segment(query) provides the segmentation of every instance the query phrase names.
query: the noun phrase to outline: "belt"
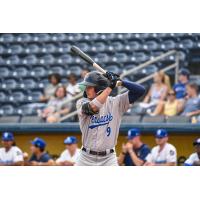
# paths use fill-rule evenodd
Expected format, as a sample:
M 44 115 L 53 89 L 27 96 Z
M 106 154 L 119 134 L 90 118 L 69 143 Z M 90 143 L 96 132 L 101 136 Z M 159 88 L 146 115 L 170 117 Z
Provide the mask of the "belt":
M 87 150 L 84 146 L 82 149 L 82 151 L 87 152 L 92 155 L 103 156 L 105 156 L 111 153 L 114 153 L 114 149 L 109 149 L 108 153 L 107 151 L 98 152 L 90 150 L 88 152 Z

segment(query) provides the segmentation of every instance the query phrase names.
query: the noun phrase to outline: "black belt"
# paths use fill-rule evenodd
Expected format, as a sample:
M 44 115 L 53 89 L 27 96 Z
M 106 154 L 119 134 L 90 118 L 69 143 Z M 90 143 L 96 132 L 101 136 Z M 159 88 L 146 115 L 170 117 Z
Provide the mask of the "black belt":
M 84 146 L 82 149 L 82 151 L 83 151 L 87 152 L 92 155 L 103 156 L 105 156 L 110 153 L 114 153 L 114 149 L 110 149 L 108 153 L 107 151 L 98 152 L 90 150 L 88 152 L 87 150 Z

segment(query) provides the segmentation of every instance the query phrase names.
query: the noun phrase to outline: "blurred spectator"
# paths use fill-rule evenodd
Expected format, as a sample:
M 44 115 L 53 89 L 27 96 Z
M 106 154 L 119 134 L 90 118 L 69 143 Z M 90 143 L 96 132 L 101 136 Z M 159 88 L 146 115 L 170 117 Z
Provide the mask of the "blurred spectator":
M 162 100 L 162 102 L 166 98 L 168 90 L 168 86 L 165 82 L 165 74 L 161 71 L 157 72 L 156 72 L 154 76 L 154 82 L 146 96 L 143 101 L 143 103 L 140 103 L 140 107 L 144 108 L 145 109 L 149 109 L 154 110 L 159 101 Z
M 198 96 L 198 85 L 194 83 L 190 83 L 188 84 L 187 84 L 186 88 L 187 94 L 186 99 L 184 105 L 183 111 L 181 115 L 186 116 L 193 117 L 191 116 L 199 115 L 200 113 L 200 98 Z
M 168 93 L 167 97 L 167 101 L 160 101 L 154 111 L 155 112 L 150 112 L 148 113 L 152 116 L 161 115 L 170 116 L 174 116 L 178 114 L 182 109 L 183 103 L 176 99 L 176 94 L 174 90 L 170 90 Z
M 181 70 L 180 68 L 179 75 L 179 79 L 178 77 L 179 82 L 173 86 L 174 91 L 175 89 L 176 94 L 176 98 L 179 99 L 183 99 L 186 95 L 186 85 L 188 84 L 190 75 L 190 71 L 188 69 L 184 68 L 182 68 Z
M 145 165 L 148 166 L 175 166 L 177 161 L 177 157 L 176 148 L 172 145 L 168 143 L 168 134 L 166 130 L 164 129 L 158 129 L 156 133 L 155 138 L 157 146 L 152 149 L 151 153 L 147 156 Z
M 48 77 L 49 83 L 44 90 L 44 92 L 43 96 L 40 97 L 40 101 L 45 102 L 46 102 L 54 95 L 55 91 L 61 80 L 61 78 L 59 74 L 50 74 Z
M 2 135 L 2 143 L 3 147 L 1 148 L 0 149 L 0 166 L 20 166 L 24 164 L 23 158 L 23 154 L 21 150 L 16 146 L 14 139 L 13 133 L 8 132 L 4 132 Z
M 67 84 L 66 88 L 67 92 L 71 95 L 74 96 L 80 93 L 81 90 L 80 89 L 78 84 L 77 83 L 77 79 L 76 75 L 72 73 L 73 74 L 70 74 L 67 78 L 69 83 Z
M 196 139 L 193 143 L 194 148 L 195 147 L 196 152 L 190 155 L 190 157 L 185 161 L 184 165 L 187 166 L 200 166 L 200 138 Z
M 47 121 L 47 122 L 52 123 L 58 122 L 61 116 L 65 115 L 70 112 L 72 107 L 72 103 L 70 102 L 66 102 L 72 98 L 71 95 L 66 92 L 66 88 L 63 86 L 58 86 L 55 92 L 55 97 L 51 99 L 48 103 L 46 108 L 41 112 L 39 112 L 39 116 L 40 116 Z
M 31 149 L 30 147 L 32 154 L 32 155 L 29 160 L 28 163 L 28 165 L 35 166 L 50 166 L 54 164 L 54 162 L 52 158 L 51 158 L 47 152 L 45 152 L 46 143 L 43 139 L 39 138 L 35 138 L 31 143 Z
M 80 149 L 78 149 L 77 142 L 78 142 L 76 137 L 70 136 L 72 137 L 67 137 L 64 141 L 65 146 L 66 144 L 66 150 L 64 150 L 60 156 L 56 161 L 57 166 L 58 165 L 65 166 L 74 166 L 76 163 L 80 153 Z
M 170 89 L 171 91 L 171 83 L 170 78 L 166 73 L 161 70 L 160 72 L 161 76 L 164 76 L 164 82 L 167 86 L 169 91 Z
M 127 143 L 122 145 L 122 151 L 119 156 L 118 159 L 118 161 L 119 165 L 132 166 L 140 166 L 144 164 L 146 156 L 150 153 L 150 150 L 148 146 L 142 142 L 140 136 L 141 134 L 139 129 L 133 128 L 135 129 L 130 129 L 128 132 L 128 141 Z

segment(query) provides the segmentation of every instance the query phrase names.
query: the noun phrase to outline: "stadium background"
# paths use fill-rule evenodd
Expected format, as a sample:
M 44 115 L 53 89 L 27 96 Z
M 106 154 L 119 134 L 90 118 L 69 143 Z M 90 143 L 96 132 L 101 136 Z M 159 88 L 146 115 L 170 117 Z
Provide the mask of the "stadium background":
M 86 52 L 106 69 L 120 74 L 173 49 L 179 53 L 179 67 L 185 67 L 191 70 L 191 78 L 199 85 L 200 63 L 200 34 L 179 34 L 169 33 L 158 34 L 154 33 L 146 34 L 113 34 L 0 34 L 0 116 L 0 131 L 14 131 L 17 145 L 24 151 L 29 152 L 29 141 L 39 135 L 47 141 L 47 149 L 51 155 L 59 155 L 63 149 L 63 139 L 69 135 L 75 135 L 78 137 L 80 146 L 80 130 L 77 122 L 74 122 L 74 118 L 70 118 L 62 123 L 53 124 L 39 123 L 37 119 L 36 106 L 42 93 L 43 89 L 48 82 L 48 75 L 52 73 L 59 73 L 62 77 L 65 84 L 67 74 L 74 73 L 80 78 L 81 70 L 85 68 L 91 70 L 92 68 L 79 59 L 70 54 L 70 49 L 71 45 L 76 45 Z M 170 131 L 170 142 L 176 146 L 178 153 L 178 157 L 182 156 L 187 157 L 193 150 L 192 141 L 199 136 L 199 125 L 188 122 L 179 123 L 179 120 L 169 123 L 162 121 L 155 120 L 152 122 L 146 122 L 140 118 L 136 123 L 134 116 L 129 115 L 129 121 L 123 120 L 117 147 L 117 152 L 119 152 L 122 142 L 126 141 L 125 134 L 129 128 L 137 127 L 142 129 L 144 141 L 152 147 L 155 145 L 153 134 L 156 128 L 165 127 Z M 125 78 L 135 81 L 137 81 L 171 64 L 176 60 L 175 56 L 168 56 L 156 63 L 150 65 L 144 70 L 138 71 Z M 166 72 L 174 82 L 174 70 Z M 146 88 L 150 88 L 151 80 L 144 83 Z

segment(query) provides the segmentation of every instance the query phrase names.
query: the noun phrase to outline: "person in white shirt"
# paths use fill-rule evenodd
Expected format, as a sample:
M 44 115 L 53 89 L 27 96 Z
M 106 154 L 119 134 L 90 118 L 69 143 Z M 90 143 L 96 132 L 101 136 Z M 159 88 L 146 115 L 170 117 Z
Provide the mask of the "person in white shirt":
M 72 137 L 67 137 L 64 141 L 65 146 L 66 144 L 66 150 L 63 151 L 60 156 L 56 161 L 56 164 L 62 166 L 72 166 L 76 165 L 77 159 L 79 158 L 80 150 L 79 148 L 78 150 L 77 142 L 78 142 L 76 137 L 70 136 Z
M 13 133 L 8 132 L 4 132 L 2 135 L 2 148 L 0 148 L 0 166 L 20 166 L 24 164 L 23 155 L 22 151 L 16 146 L 15 145 Z
M 195 146 L 196 152 L 192 154 L 191 154 L 187 160 L 185 161 L 184 165 L 187 166 L 200 166 L 200 138 L 196 139 L 193 143 L 194 148 Z
M 177 154 L 176 149 L 173 145 L 168 143 L 168 132 L 164 129 L 159 129 L 156 131 L 155 138 L 157 146 L 154 147 L 151 152 L 146 158 L 146 161 L 145 166 L 175 166 L 177 162 Z
M 69 94 L 73 96 L 74 96 L 80 93 L 81 91 L 78 84 L 77 83 L 77 79 L 76 75 L 72 73 L 73 74 L 68 75 L 67 78 L 69 83 L 67 84 L 66 89 Z

